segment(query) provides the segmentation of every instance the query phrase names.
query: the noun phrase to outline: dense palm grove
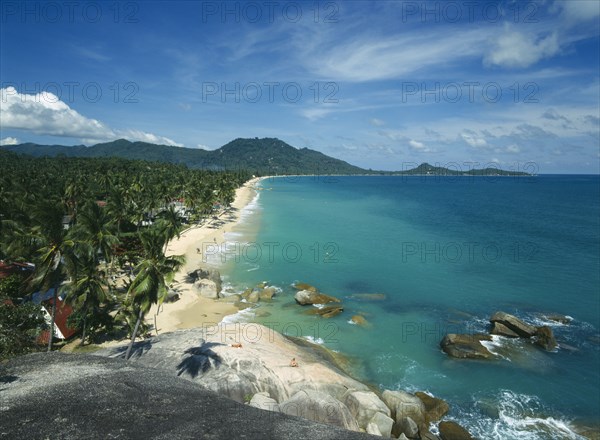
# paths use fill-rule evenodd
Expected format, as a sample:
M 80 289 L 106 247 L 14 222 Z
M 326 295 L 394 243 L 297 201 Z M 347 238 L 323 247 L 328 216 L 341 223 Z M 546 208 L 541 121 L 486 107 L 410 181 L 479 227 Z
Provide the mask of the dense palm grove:
M 0 282 L 0 358 L 40 349 L 35 340 L 44 328 L 52 328 L 56 306 L 52 307 L 50 327 L 44 320 L 39 306 L 30 301 L 33 292 L 53 292 L 53 305 L 60 294 L 73 309 L 69 324 L 80 331 L 81 344 L 112 334 L 132 336 L 132 341 L 144 330 L 143 319 L 152 305 L 164 300 L 174 273 L 183 262 L 181 256 L 165 256 L 168 241 L 178 235 L 190 223 L 201 222 L 216 209 L 229 206 L 234 199 L 235 190 L 250 177 L 246 171 L 224 172 L 192 170 L 184 166 L 111 158 L 36 158 L 0 151 L 0 261 L 33 263 L 32 270 L 10 276 Z M 48 350 L 52 349 L 52 338 L 48 338 Z

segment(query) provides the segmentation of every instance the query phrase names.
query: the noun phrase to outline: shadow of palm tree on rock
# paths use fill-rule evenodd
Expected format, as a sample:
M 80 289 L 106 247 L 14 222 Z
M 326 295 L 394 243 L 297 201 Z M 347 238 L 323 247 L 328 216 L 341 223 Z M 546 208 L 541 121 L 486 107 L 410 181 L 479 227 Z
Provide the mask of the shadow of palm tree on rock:
M 185 359 L 183 359 L 177 367 L 178 372 L 177 375 L 180 376 L 184 373 L 188 374 L 193 378 L 197 377 L 200 372 L 205 373 L 212 367 L 217 368 L 221 365 L 222 361 L 221 357 L 212 350 L 213 347 L 226 344 L 216 343 L 208 343 L 203 340 L 200 346 L 187 349 L 184 353 L 188 355 Z
M 153 347 L 153 338 L 145 340 L 136 342 L 133 346 L 131 354 L 130 359 L 142 357 L 141 356 L 148 351 Z M 127 346 L 122 346 L 114 348 L 113 353 L 108 357 L 119 358 L 124 357 L 127 350 Z

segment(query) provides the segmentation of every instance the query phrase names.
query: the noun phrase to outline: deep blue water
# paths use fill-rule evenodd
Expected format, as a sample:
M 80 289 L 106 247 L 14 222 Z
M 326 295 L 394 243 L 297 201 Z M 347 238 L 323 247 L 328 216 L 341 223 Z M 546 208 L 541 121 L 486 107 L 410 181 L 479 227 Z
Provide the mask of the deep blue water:
M 449 417 L 457 420 L 481 438 L 508 439 L 578 438 L 569 431 L 573 426 L 600 421 L 600 180 L 598 176 L 547 176 L 529 177 L 327 177 L 273 178 L 263 180 L 259 200 L 237 234 L 230 234 L 228 240 L 239 240 L 229 279 L 236 290 L 265 281 L 283 290 L 271 304 L 262 303 L 259 308 L 271 314 L 263 318 L 246 311 L 243 316 L 293 335 L 303 335 L 350 356 L 359 378 L 389 389 L 426 390 L 452 404 Z M 507 360 L 485 362 L 452 360 L 440 351 L 439 342 L 445 333 L 486 331 L 490 315 L 500 309 L 537 325 L 551 324 L 558 340 L 566 346 L 551 354 L 528 346 L 513 349 Z M 303 281 L 344 300 L 345 312 L 329 320 L 307 315 L 294 303 L 291 283 Z M 560 313 L 574 318 L 570 325 L 558 325 L 543 318 L 546 313 Z M 384 301 L 360 301 L 349 296 L 356 293 L 384 293 Z M 354 314 L 362 314 L 370 324 L 366 329 L 348 322 Z M 491 348 L 503 354 L 508 342 Z

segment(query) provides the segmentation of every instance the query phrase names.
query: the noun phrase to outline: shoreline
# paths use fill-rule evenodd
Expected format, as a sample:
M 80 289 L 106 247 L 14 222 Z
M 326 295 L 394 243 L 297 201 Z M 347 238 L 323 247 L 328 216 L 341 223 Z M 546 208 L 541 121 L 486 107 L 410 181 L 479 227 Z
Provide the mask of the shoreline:
M 218 324 L 227 316 L 237 313 L 240 310 L 231 303 L 205 298 L 196 293 L 191 282 L 186 281 L 187 273 L 202 267 L 211 267 L 210 263 L 204 262 L 202 255 L 196 250 L 202 248 L 202 243 L 215 243 L 220 246 L 224 240 L 224 234 L 235 228 L 240 222 L 242 210 L 255 199 L 258 192 L 256 185 L 266 177 L 255 177 L 236 189 L 235 199 L 231 206 L 233 210 L 229 212 L 223 211 L 217 215 L 220 221 L 216 224 L 211 220 L 201 225 L 196 225 L 183 231 L 178 238 L 171 240 L 167 247 L 166 255 L 185 255 L 186 262 L 177 273 L 172 284 L 173 288 L 179 295 L 179 300 L 171 303 L 163 303 L 157 315 L 158 305 L 153 305 L 146 317 L 146 323 L 152 326 L 157 333 L 170 332 L 177 330 Z

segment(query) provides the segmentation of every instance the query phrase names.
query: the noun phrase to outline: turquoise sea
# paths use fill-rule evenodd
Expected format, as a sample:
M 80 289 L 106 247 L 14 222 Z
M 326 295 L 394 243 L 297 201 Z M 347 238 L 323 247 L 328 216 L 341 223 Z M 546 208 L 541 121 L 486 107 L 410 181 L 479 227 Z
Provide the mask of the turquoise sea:
M 262 303 L 227 319 L 260 322 L 292 336 L 302 336 L 349 356 L 355 376 L 386 389 L 425 390 L 448 401 L 452 408 L 447 418 L 456 420 L 481 439 L 545 439 L 578 438 L 572 427 L 600 424 L 600 176 L 543 175 L 535 177 L 456 177 L 418 176 L 336 177 L 326 176 L 269 178 L 262 181 L 258 198 L 244 211 L 244 221 L 234 232 L 227 233 L 228 251 L 221 255 L 230 291 L 239 291 L 263 281 L 282 289 L 271 303 Z M 562 347 L 551 354 L 514 341 L 495 341 L 489 347 L 505 358 L 490 362 L 451 359 L 440 350 L 439 343 L 445 333 L 487 332 L 489 316 L 500 309 L 537 325 L 550 325 Z M 306 308 L 294 304 L 292 284 L 301 280 L 343 300 L 345 311 L 331 320 L 305 314 Z M 573 319 L 568 326 L 547 320 L 543 315 L 552 313 L 567 315 Z M 366 293 L 385 293 L 385 300 L 365 300 L 351 295 Z M 370 323 L 365 328 L 351 323 L 349 319 L 359 313 Z

